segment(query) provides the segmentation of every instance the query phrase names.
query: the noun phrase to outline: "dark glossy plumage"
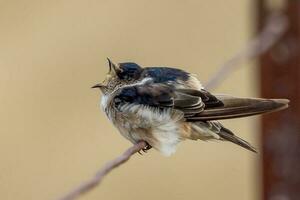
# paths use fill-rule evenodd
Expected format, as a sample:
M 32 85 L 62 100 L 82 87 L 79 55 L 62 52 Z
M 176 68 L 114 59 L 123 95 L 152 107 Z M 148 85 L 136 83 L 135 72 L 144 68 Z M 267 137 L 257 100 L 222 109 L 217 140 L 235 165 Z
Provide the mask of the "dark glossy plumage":
M 127 63 L 120 63 L 119 66 L 120 72 L 119 70 L 117 74 L 118 76 L 121 80 L 131 80 L 138 79 L 140 76 L 143 70 L 138 64 L 130 62 L 125 62 Z
M 143 68 L 138 65 L 138 64 L 131 62 L 127 62 L 123 63 L 120 63 L 119 66 L 120 71 L 118 71 L 118 77 L 122 80 L 126 80 L 141 79 L 146 77 L 150 77 L 152 78 L 154 83 L 165 83 L 169 81 L 176 81 L 178 80 L 183 81 L 187 81 L 189 78 L 189 73 L 179 69 L 166 67 L 151 67 Z
M 149 77 L 153 78 L 154 83 L 165 83 L 169 81 L 176 81 L 178 80 L 183 81 L 187 81 L 189 78 L 189 73 L 179 69 L 166 67 L 147 67 L 149 68 L 144 68 L 143 72 L 141 76 L 144 77 Z
M 140 86 L 138 85 L 130 87 L 126 87 L 119 91 L 118 95 L 116 95 L 115 99 L 118 99 L 118 102 L 122 102 L 124 104 L 128 103 L 144 105 L 163 108 L 164 107 L 171 107 L 173 106 L 173 102 L 172 98 L 173 90 L 171 87 L 162 86 L 158 85 L 152 85 L 148 84 L 147 86 Z

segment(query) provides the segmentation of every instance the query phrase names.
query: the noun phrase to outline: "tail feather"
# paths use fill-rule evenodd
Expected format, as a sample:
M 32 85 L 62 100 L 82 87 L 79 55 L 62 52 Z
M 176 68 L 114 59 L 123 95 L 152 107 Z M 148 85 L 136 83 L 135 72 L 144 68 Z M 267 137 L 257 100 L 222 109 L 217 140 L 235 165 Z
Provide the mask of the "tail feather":
M 242 147 L 253 152 L 257 153 L 257 152 L 256 148 L 251 145 L 251 144 L 244 140 L 240 138 L 235 135 L 228 129 L 222 126 L 221 131 L 217 133 L 221 138 L 222 139 L 226 141 L 229 141 Z
M 204 141 L 211 140 L 215 139 L 223 141 L 229 141 L 242 147 L 253 152 L 257 152 L 255 148 L 251 144 L 235 135 L 234 134 L 233 132 L 226 128 L 220 123 L 217 121 L 196 121 L 198 122 L 186 123 L 184 125 L 183 133 L 182 137 L 185 138 L 195 140 L 199 139 Z
M 249 98 L 240 98 L 224 95 L 214 95 L 223 102 L 224 106 L 211 108 L 206 109 L 200 113 L 192 117 L 189 117 L 189 121 L 210 120 L 217 120 L 234 118 L 243 117 L 266 113 L 278 111 L 284 109 L 288 107 L 289 100 L 285 99 L 271 99 Z

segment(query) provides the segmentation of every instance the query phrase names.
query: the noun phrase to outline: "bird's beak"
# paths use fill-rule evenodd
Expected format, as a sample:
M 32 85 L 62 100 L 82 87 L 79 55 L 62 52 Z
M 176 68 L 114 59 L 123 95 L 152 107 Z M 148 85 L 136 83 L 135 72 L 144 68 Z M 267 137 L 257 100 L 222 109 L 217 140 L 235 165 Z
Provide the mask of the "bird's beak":
M 121 70 L 108 58 L 107 58 L 109 65 L 109 73 L 112 75 L 119 74 L 117 73 Z
M 97 88 L 102 89 L 100 88 L 106 87 L 102 84 L 97 84 L 91 87 L 92 89 Z

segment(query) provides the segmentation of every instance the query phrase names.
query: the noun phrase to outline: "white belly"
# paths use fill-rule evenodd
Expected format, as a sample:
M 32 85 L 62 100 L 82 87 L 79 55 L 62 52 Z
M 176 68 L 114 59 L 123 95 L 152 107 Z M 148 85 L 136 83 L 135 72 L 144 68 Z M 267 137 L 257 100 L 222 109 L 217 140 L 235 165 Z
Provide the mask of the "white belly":
M 129 108 L 125 108 L 127 114 L 130 113 L 132 114 L 132 119 L 127 121 L 126 125 L 122 127 L 123 131 L 122 131 L 126 136 L 124 137 L 130 137 L 130 140 L 136 142 L 140 140 L 144 140 L 148 142 L 152 147 L 158 150 L 165 155 L 169 156 L 176 151 L 177 144 L 181 141 L 180 134 L 180 126 L 181 122 L 179 122 L 182 118 L 182 113 L 175 113 L 171 109 L 167 111 L 163 112 L 156 110 L 151 109 L 148 107 L 142 106 L 133 106 Z M 124 133 L 125 131 L 128 133 Z

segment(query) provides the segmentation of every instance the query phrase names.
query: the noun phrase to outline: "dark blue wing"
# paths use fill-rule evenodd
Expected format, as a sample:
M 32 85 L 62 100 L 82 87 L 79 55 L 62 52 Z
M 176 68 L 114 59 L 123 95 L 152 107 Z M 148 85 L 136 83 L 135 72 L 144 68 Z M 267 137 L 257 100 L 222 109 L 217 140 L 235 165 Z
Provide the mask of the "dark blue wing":
M 150 85 L 141 85 L 143 86 L 138 85 L 129 87 L 125 87 L 121 89 L 115 97 L 114 100 L 116 102 L 117 106 L 127 103 L 133 104 L 137 104 L 163 108 L 164 107 L 173 107 L 174 103 L 173 104 L 174 89 L 170 87 L 168 87 L 164 85 L 152 85 L 148 84 Z
M 182 90 L 178 89 L 166 84 L 158 84 L 152 83 L 150 84 L 137 85 L 128 87 L 121 88 L 117 93 L 114 98 L 114 103 L 116 107 L 121 111 L 123 105 L 129 105 L 127 104 L 136 105 L 143 105 L 157 108 L 162 109 L 167 109 L 171 108 L 176 109 L 182 111 L 185 115 L 185 117 L 192 116 L 203 111 L 205 106 L 201 99 L 201 97 L 193 95 L 194 90 L 190 89 L 186 89 Z

